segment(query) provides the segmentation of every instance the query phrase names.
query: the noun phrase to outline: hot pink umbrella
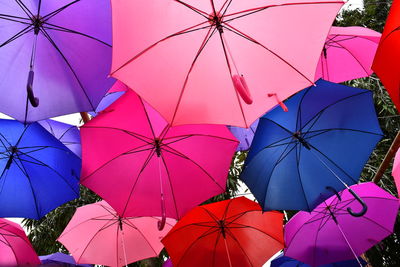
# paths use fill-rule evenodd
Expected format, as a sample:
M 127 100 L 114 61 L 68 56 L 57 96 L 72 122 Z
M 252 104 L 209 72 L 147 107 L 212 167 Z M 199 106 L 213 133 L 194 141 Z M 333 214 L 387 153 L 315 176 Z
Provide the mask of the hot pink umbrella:
M 396 153 L 393 165 L 392 171 L 392 175 L 394 178 L 397 189 L 397 192 L 400 193 L 400 149 L 398 149 Z
M 21 226 L 13 222 L 9 221 L 5 219 L 0 219 L 0 266 L 15 266 L 38 265 L 41 263 L 38 257 L 26 235 L 24 231 Z
M 173 125 L 196 123 L 224 124 L 247 127 L 261 115 L 294 93 L 312 84 L 320 53 L 332 22 L 344 2 L 339 0 L 323 0 L 319 1 L 301 0 L 249 0 L 245 1 L 213 0 L 209 1 L 187 0 L 113 0 L 113 53 L 112 76 L 117 78 L 132 88 L 155 108 Z
M 373 72 L 371 67 L 380 39 L 381 35 L 380 33 L 370 29 L 362 27 L 332 27 L 326 41 L 319 61 L 315 79 L 316 81 L 320 78 L 333 82 L 338 83 L 354 79 L 370 76 Z
M 147 217 L 142 217 L 134 218 L 130 217 L 124 218 L 119 217 L 115 211 L 104 200 L 96 203 L 84 206 L 77 209 L 73 217 L 61 235 L 58 239 L 69 251 L 74 258 L 77 264 L 95 264 L 113 266 L 122 266 L 146 258 L 158 256 L 163 247 L 160 240 L 165 236 L 175 223 L 175 221 L 169 218 L 163 231 L 157 231 L 156 224 L 159 218 Z
M 130 89 L 120 98 L 96 117 L 81 127 L 82 147 L 82 157 L 83 161 L 81 183 L 94 191 L 109 203 L 122 217 L 129 216 L 160 216 L 174 218 L 180 218 L 189 210 L 213 196 L 224 192 L 230 163 L 238 142 L 229 131 L 226 126 L 216 125 L 184 125 L 171 128 L 162 117 Z

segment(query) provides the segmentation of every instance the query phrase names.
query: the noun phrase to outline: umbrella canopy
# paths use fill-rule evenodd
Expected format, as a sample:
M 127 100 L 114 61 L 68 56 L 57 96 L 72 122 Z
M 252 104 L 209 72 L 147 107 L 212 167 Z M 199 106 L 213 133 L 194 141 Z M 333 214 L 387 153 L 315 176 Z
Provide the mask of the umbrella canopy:
M 0 91 L 2 96 L 0 100 L 0 111 L 21 121 L 31 122 L 61 115 L 82 111 L 94 110 L 107 90 L 111 87 L 114 79 L 107 79 L 111 62 L 111 10 L 109 0 L 92 0 L 78 1 L 64 0 L 52 1 L 30 0 L 19 0 L 15 1 L 0 1 L 0 26 L 2 30 L 0 38 Z
M 237 151 L 249 150 L 251 144 L 254 137 L 255 132 L 258 125 L 259 120 L 256 120 L 248 129 L 239 127 L 232 126 L 228 126 L 228 128 L 232 133 L 238 140 L 240 142 L 237 148 Z
M 76 266 L 83 267 L 92 267 L 92 265 L 87 264 L 77 265 L 75 261 L 72 256 L 64 254 L 65 253 L 56 252 L 58 253 L 48 254 L 50 255 L 39 256 L 39 260 L 40 259 L 42 264 L 55 266 L 59 266 L 72 267 Z
M 271 267 L 310 267 L 310 265 L 301 262 L 291 258 L 283 255 L 283 252 L 281 255 L 272 261 L 271 262 Z M 358 261 L 354 259 L 352 260 L 342 261 L 320 266 L 318 267 L 365 267 L 368 264 L 360 257 L 359 256 Z M 360 266 L 359 262 L 363 265 Z
M 95 111 L 94 112 L 90 112 L 89 111 L 90 115 L 95 116 L 106 108 L 114 102 L 126 92 L 129 88 L 121 82 L 117 81 L 110 89 L 100 102 Z
M 394 179 L 397 189 L 398 194 L 400 191 L 400 149 L 398 149 L 396 153 L 393 165 L 392 171 L 392 175 L 394 178 Z
M 382 136 L 375 110 L 371 91 L 332 83 L 320 79 L 316 84 L 302 91 L 285 102 L 290 112 L 284 112 L 278 107 L 261 118 L 241 176 L 243 180 L 265 210 L 306 210 L 310 211 L 323 200 L 332 195 L 335 190 L 339 191 L 343 189 L 349 184 L 357 183 L 360 174 L 373 149 Z
M 75 154 L 79 157 L 81 157 L 81 149 L 80 134 L 79 129 L 75 126 L 52 120 L 46 120 L 42 121 L 37 122 L 55 137 Z
M 120 98 L 96 117 L 81 127 L 83 162 L 81 183 L 100 195 L 105 200 L 122 216 L 164 216 L 172 218 L 180 218 L 189 210 L 213 196 L 224 192 L 230 164 L 238 142 L 229 131 L 226 126 L 216 125 L 186 125 L 174 127 L 170 127 L 162 117 L 130 89 Z
M 244 197 L 240 197 L 197 207 L 192 210 L 176 224 L 162 241 L 166 248 L 170 256 L 174 266 L 191 266 L 195 267 L 200 266 L 236 266 L 240 267 L 255 266 L 262 266 L 270 257 L 283 248 L 283 214 L 278 212 L 262 212 L 258 204 Z
M 58 239 L 70 252 L 78 264 L 88 263 L 112 266 L 122 266 L 143 259 L 158 256 L 163 247 L 160 241 L 172 227 L 176 221 L 171 219 L 167 219 L 166 225 L 163 231 L 158 231 L 157 226 L 158 218 L 148 217 L 134 217 L 121 218 L 117 214 L 104 200 L 96 203 L 84 206 L 77 209 L 71 220 L 61 235 Z
M 381 35 L 380 33 L 367 28 L 354 26 L 356 27 L 332 27 L 330 31 L 321 54 L 316 74 L 315 80 L 321 78 L 333 82 L 338 83 L 359 78 L 367 77 L 372 74 L 371 65 L 376 52 Z
M 21 226 L 13 222 L 0 218 L 0 266 L 24 266 L 31 265 L 35 266 L 41 263 L 30 242 Z
M 163 264 L 162 266 L 165 267 L 173 267 L 171 259 L 167 259 Z
M 370 182 L 351 186 L 352 190 L 360 197 L 367 210 L 363 216 L 356 217 L 351 215 L 348 211 L 360 210 L 360 205 L 359 201 L 350 191 L 345 190 L 336 196 L 330 198 L 314 209 L 311 213 L 305 212 L 298 212 L 285 226 L 285 239 L 286 247 L 284 252 L 286 256 L 291 257 L 313 266 L 317 266 L 334 262 L 355 259 L 360 255 L 386 237 L 392 234 L 398 211 L 399 205 L 398 199 L 394 197 L 373 183 Z
M 52 135 L 37 123 L 30 124 L 26 126 L 17 121 L 11 120 L 0 120 L 0 169 L 1 173 L 0 180 L 0 217 L 19 217 L 39 219 L 50 211 L 62 204 L 79 196 L 79 175 L 81 168 L 81 160 Z
M 313 84 L 316 68 L 322 47 L 335 16 L 343 4 L 343 1 L 323 0 L 318 2 L 306 0 L 287 0 L 235 1 L 218 0 L 206 1 L 187 0 L 183 1 L 167 0 L 113 0 L 113 51 L 112 76 L 122 81 L 134 90 L 165 117 L 167 121 L 173 125 L 200 123 L 222 124 L 249 127 L 259 116 L 299 90 Z
M 398 62 L 400 61 L 400 52 L 398 48 L 400 45 L 400 33 L 399 29 L 400 25 L 400 1 L 394 0 L 392 3 L 385 25 L 379 45 L 373 63 L 372 68 L 384 85 L 397 109 L 400 110 L 400 93 L 399 89 L 400 85 L 400 76 L 398 72 L 399 66 Z

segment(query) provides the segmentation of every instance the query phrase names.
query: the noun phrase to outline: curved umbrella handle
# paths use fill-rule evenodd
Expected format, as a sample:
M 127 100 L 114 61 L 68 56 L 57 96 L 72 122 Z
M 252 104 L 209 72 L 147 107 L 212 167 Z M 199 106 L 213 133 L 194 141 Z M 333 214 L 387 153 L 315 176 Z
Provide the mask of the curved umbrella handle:
M 158 226 L 158 230 L 161 231 L 163 230 L 166 222 L 166 218 L 165 205 L 163 198 L 161 202 L 162 213 L 162 217 L 160 221 L 159 220 L 157 224 Z
M 367 212 L 368 208 L 368 207 L 364 201 L 350 188 L 348 188 L 348 190 L 362 206 L 362 210 L 359 212 L 354 212 L 349 206 L 347 209 L 348 213 L 353 216 L 356 217 L 360 217 L 364 215 Z
M 330 186 L 326 186 L 326 189 L 333 192 L 337 197 L 339 200 L 340 201 L 342 200 L 340 195 L 336 189 Z
M 29 101 L 33 107 L 38 107 L 39 103 L 39 99 L 38 98 L 34 96 L 33 89 L 34 71 L 32 70 L 29 71 L 27 86 L 27 94 Z

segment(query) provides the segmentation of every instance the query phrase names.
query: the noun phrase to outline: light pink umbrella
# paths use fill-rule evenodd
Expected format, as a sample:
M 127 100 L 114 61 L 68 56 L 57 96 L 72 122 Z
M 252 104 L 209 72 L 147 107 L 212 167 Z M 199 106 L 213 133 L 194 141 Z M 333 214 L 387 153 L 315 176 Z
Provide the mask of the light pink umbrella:
M 398 149 L 396 153 L 393 165 L 392 171 L 392 175 L 394 178 L 397 189 L 397 192 L 400 193 L 400 149 Z
M 156 109 L 173 125 L 196 123 L 224 124 L 247 127 L 261 115 L 291 95 L 313 83 L 319 56 L 332 23 L 343 2 L 339 0 L 243 0 L 239 1 L 219 0 L 204 1 L 192 0 L 113 0 L 113 51 L 112 76 L 122 81 L 135 91 Z
M 13 222 L 9 221 L 5 219 L 0 219 L 0 266 L 19 266 L 38 265 L 41 263 L 38 257 L 26 235 L 24 231 L 21 226 Z
M 170 127 L 162 117 L 130 89 L 120 98 L 96 117 L 81 127 L 82 147 L 82 168 L 81 183 L 97 193 L 111 205 L 121 217 L 132 216 L 158 216 L 174 218 L 180 218 L 189 210 L 210 198 L 225 191 L 227 177 L 232 157 L 238 144 L 238 142 L 226 127 L 221 125 L 186 125 Z
M 315 80 L 322 79 L 337 83 L 359 78 L 370 76 L 373 72 L 371 67 L 380 39 L 381 35 L 380 33 L 370 29 L 362 27 L 332 27 L 325 43 L 317 68 Z
M 119 217 L 115 211 L 104 200 L 96 203 L 84 206 L 77 209 L 73 217 L 61 235 L 58 239 L 69 251 L 75 260 L 77 264 L 95 264 L 113 266 L 121 266 L 146 258 L 158 256 L 163 247 L 160 240 L 165 236 L 175 223 L 175 220 L 167 219 L 165 227 L 163 231 L 158 231 L 156 225 L 160 218 L 146 217 L 140 217 L 134 218 L 130 217 L 124 218 Z

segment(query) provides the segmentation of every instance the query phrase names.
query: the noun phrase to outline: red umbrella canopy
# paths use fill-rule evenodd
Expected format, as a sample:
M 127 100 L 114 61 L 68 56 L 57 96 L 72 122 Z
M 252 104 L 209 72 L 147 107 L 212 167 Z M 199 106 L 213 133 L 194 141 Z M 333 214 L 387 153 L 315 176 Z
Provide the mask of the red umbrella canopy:
M 240 267 L 253 266 L 262 266 L 270 257 L 283 248 L 284 244 L 283 235 L 283 214 L 275 211 L 262 213 L 260 206 L 256 203 L 244 197 L 240 197 L 197 207 L 191 211 L 176 224 L 162 241 L 166 248 L 172 260 L 174 266 L 189 266 L 193 267 L 200 266 L 236 266 Z
M 385 26 L 374 60 L 372 68 L 384 85 L 397 109 L 400 110 L 400 60 L 400 21 L 400 0 L 394 0 L 391 7 Z

